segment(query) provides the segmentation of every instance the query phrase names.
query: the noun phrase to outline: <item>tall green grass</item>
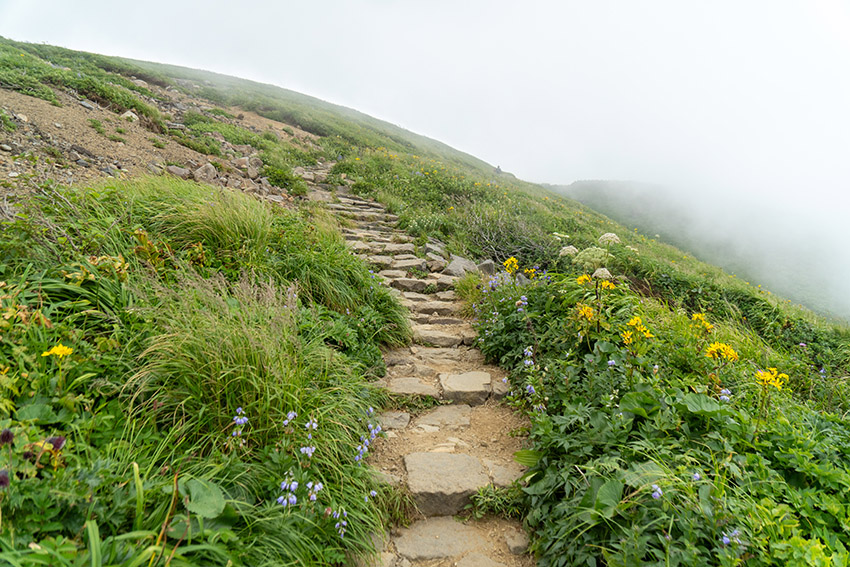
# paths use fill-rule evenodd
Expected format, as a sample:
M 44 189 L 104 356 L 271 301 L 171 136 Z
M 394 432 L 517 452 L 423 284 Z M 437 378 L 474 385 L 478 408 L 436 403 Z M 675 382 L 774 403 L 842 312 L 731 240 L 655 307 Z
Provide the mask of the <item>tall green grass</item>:
M 15 218 L 0 225 L 0 310 L 13 314 L 0 322 L 1 425 L 15 432 L 13 450 L 0 452 L 0 466 L 16 474 L 4 494 L 0 561 L 33 566 L 48 557 L 84 562 L 190 565 L 335 565 L 372 551 L 371 537 L 403 504 L 398 493 L 382 485 L 355 459 L 383 398 L 368 379 L 382 370 L 379 345 L 405 343 L 410 335 L 403 309 L 374 279 L 364 263 L 349 254 L 333 224 L 318 217 L 263 204 L 246 195 L 162 176 L 126 182 L 107 182 L 87 189 L 46 188 L 20 204 Z M 37 469 L 24 451 L 56 434 L 68 439 L 64 449 L 55 451 L 55 467 Z M 287 478 L 301 482 L 298 505 L 284 507 L 276 501 Z M 74 350 L 65 360 L 39 356 L 60 342 Z M 347 513 L 348 529 L 342 538 L 326 509 Z M 315 502 L 309 501 L 306 482 L 323 483 Z M 315 419 L 317 430 L 304 428 Z M 248 417 L 241 427 L 234 419 Z

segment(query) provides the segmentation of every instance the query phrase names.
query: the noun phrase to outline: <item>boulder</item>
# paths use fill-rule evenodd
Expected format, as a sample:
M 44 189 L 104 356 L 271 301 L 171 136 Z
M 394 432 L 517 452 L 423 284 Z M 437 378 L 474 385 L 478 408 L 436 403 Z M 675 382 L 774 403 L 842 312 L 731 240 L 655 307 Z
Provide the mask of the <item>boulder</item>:
M 211 164 L 207 163 L 197 169 L 193 173 L 193 177 L 196 181 L 204 183 L 212 183 L 215 179 L 217 175 L 217 171 L 215 167 Z
M 451 255 L 450 261 L 447 267 L 442 272 L 443 274 L 458 277 L 462 276 L 468 272 L 473 272 L 478 269 L 477 265 L 472 261 L 456 255 Z
M 185 168 L 180 167 L 178 166 L 170 165 L 166 167 L 166 171 L 170 174 L 179 177 L 184 180 L 189 178 L 191 174 L 190 170 Z
M 488 275 L 495 275 L 496 271 L 496 263 L 489 259 L 477 265 L 477 269 L 483 274 Z
M 133 112 L 131 110 L 127 110 L 126 112 L 120 115 L 120 119 L 128 121 L 131 122 L 135 122 L 139 121 L 139 117 Z

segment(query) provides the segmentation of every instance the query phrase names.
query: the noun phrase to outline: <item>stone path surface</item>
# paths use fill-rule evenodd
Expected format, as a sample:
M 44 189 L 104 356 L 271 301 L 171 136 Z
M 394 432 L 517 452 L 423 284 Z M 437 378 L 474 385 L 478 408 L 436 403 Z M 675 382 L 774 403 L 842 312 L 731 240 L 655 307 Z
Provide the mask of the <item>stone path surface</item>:
M 409 527 L 395 531 L 386 540 L 383 552 L 370 567 L 531 567 L 536 563 L 526 552 L 528 539 L 518 522 L 497 518 L 461 521 L 452 516 L 463 511 L 476 491 L 486 485 L 508 486 L 524 472 L 512 459 L 513 453 L 523 447 L 523 440 L 512 433 L 527 424 L 499 401 L 508 391 L 501 369 L 485 364 L 482 354 L 473 346 L 477 335 L 461 312 L 462 305 L 453 292 L 454 283 L 462 273 L 479 268 L 472 262 L 446 253 L 441 242 L 432 241 L 418 247 L 407 233 L 396 228 L 398 217 L 386 211 L 380 203 L 351 194 L 346 185 L 335 187 L 324 184 L 331 166 L 319 164 L 302 175 L 311 187 L 308 199 L 325 203 L 326 208 L 343 219 L 343 233 L 353 253 L 364 259 L 409 310 L 415 344 L 383 353 L 388 372 L 381 383 L 392 393 L 432 399 L 433 408 L 414 415 L 405 411 L 387 411 L 379 417 L 387 437 L 374 444 L 369 461 L 389 482 L 406 486 L 421 513 Z

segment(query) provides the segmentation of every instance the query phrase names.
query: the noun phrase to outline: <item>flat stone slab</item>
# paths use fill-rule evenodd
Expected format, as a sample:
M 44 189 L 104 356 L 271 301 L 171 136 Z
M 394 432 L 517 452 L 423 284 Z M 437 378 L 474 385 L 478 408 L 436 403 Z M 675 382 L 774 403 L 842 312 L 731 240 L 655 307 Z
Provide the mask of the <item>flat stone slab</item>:
M 389 430 L 404 429 L 410 421 L 410 414 L 406 412 L 396 411 L 386 411 L 379 415 L 379 420 L 383 430 Z
M 407 277 L 407 272 L 400 270 L 383 270 L 378 273 L 384 278 L 391 279 L 403 278 Z
M 385 252 L 389 254 L 405 254 L 403 253 L 415 254 L 416 248 L 413 243 L 395 243 L 391 244 L 387 244 L 385 248 Z
M 499 378 L 493 377 L 491 381 L 491 390 L 492 388 L 491 396 L 496 399 L 500 399 L 505 397 L 509 393 L 510 389 L 509 383 Z
M 405 465 L 408 475 L 408 487 L 420 511 L 427 516 L 444 516 L 459 513 L 469 502 L 469 498 L 479 487 L 490 485 L 490 480 L 482 463 L 478 458 L 465 454 L 434 452 L 418 452 L 404 456 Z
M 484 403 L 491 393 L 491 374 L 481 371 L 473 371 L 460 374 L 441 374 L 439 378 L 443 390 L 444 398 L 458 402 L 473 405 L 480 405 Z
M 408 528 L 401 530 L 399 535 L 393 540 L 399 555 L 411 561 L 422 561 L 454 557 L 486 546 L 487 542 L 476 530 L 457 521 L 450 517 L 433 517 L 415 523 Z
M 436 398 L 440 397 L 437 387 L 431 384 L 423 382 L 416 378 L 410 377 L 405 377 L 401 378 L 395 378 L 391 380 L 387 386 L 388 390 L 393 393 L 407 395 L 419 395 L 430 396 Z
M 467 555 L 455 564 L 458 567 L 505 567 L 505 565 L 494 560 L 480 553 L 474 552 Z
M 505 463 L 501 463 L 488 459 L 482 459 L 482 462 L 489 472 L 492 482 L 497 487 L 504 488 L 509 486 L 523 475 L 525 471 L 524 467 L 518 463 L 512 461 Z
M 512 554 L 519 555 L 526 553 L 528 550 L 529 542 L 529 538 L 525 532 L 517 530 L 512 530 L 505 533 L 505 540 L 509 550 Z
M 443 315 L 449 315 L 455 313 L 460 309 L 459 305 L 452 302 L 438 301 L 427 301 L 423 302 L 418 302 L 413 306 L 413 310 L 420 313 Z
M 460 345 L 463 341 L 463 337 L 453 333 L 446 332 L 445 330 L 441 330 L 440 326 L 420 325 L 413 326 L 413 338 L 416 343 L 423 344 L 434 345 L 440 347 L 452 347 Z
M 424 259 L 420 259 L 414 258 L 415 259 L 396 260 L 393 262 L 391 267 L 394 269 L 403 270 L 407 270 L 415 268 L 424 271 L 426 268 L 426 263 Z
M 417 292 L 404 292 L 403 297 L 412 301 L 431 301 L 433 298 L 429 295 Z
M 455 282 L 458 278 L 446 275 L 432 273 L 427 276 L 431 279 L 434 279 L 437 287 L 437 291 L 443 291 L 453 289 Z
M 464 404 L 456 405 L 440 406 L 423 415 L 416 419 L 415 424 L 418 427 L 427 426 L 439 429 L 458 430 L 470 426 L 471 406 Z
M 404 291 L 421 292 L 425 290 L 429 282 L 418 279 L 404 277 L 396 279 L 391 282 L 391 286 Z
M 393 261 L 392 256 L 377 255 L 367 257 L 367 261 L 371 264 L 376 265 L 382 268 L 388 268 L 392 265 Z

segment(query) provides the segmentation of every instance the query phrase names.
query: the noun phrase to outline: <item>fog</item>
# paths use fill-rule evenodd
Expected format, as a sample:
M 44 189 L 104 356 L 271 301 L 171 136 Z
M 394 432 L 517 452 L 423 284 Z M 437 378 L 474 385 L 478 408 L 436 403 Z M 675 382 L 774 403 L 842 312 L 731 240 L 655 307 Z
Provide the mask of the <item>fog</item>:
M 532 181 L 565 184 L 581 179 L 622 179 L 672 187 L 687 209 L 704 213 L 691 224 L 705 231 L 722 231 L 729 241 L 760 252 L 752 257 L 769 272 L 776 259 L 793 278 L 795 266 L 821 283 L 826 302 L 845 314 L 850 313 L 850 255 L 847 251 L 850 172 L 850 73 L 850 12 L 840 0 L 683 2 L 679 0 L 510 2 L 497 0 L 407 2 L 384 0 L 347 0 L 299 2 L 187 2 L 154 0 L 124 7 L 104 0 L 0 0 L 0 36 L 206 69 L 275 84 L 356 109 L 442 141 Z

